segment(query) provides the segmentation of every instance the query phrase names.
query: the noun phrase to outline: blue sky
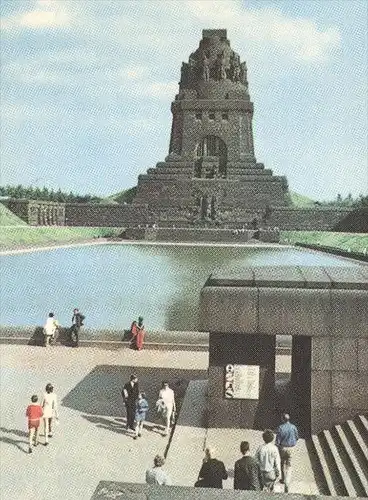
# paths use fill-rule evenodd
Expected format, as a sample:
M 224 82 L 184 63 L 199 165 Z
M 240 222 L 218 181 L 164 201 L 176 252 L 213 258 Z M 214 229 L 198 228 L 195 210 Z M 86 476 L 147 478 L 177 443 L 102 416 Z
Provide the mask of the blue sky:
M 171 123 L 170 104 L 177 92 L 181 64 L 197 48 L 203 28 L 226 28 L 233 47 L 247 63 L 250 94 L 255 106 L 254 128 L 256 157 L 276 174 L 287 175 L 290 189 L 317 199 L 326 199 L 351 192 L 355 196 L 368 191 L 367 136 L 367 1 L 342 0 L 289 1 L 185 0 L 94 1 L 57 0 L 1 1 L 2 30 L 1 43 L 2 82 L 1 87 L 1 183 L 36 185 L 106 196 L 136 184 L 137 176 L 164 159 L 168 152 Z

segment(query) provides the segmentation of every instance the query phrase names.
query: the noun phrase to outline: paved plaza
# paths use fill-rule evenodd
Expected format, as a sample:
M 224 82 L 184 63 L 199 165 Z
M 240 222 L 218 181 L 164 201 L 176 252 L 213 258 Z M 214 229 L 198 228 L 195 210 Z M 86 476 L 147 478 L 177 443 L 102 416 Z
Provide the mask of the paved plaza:
M 2 498 L 14 500 L 78 499 L 89 500 L 100 480 L 144 482 L 146 468 L 152 465 L 152 459 L 157 453 L 164 454 L 169 440 L 162 436 L 151 420 L 155 412 L 150 412 L 149 430 L 136 442 L 124 432 L 125 413 L 120 392 L 130 373 L 134 371 L 140 379 L 140 387 L 146 391 L 152 409 L 156 401 L 161 380 L 166 379 L 173 383 L 179 397 L 184 394 L 187 381 L 197 378 L 206 378 L 208 355 L 202 352 L 145 351 L 139 352 L 126 349 L 110 350 L 87 348 L 76 349 L 61 347 L 46 349 L 38 347 L 9 345 L 0 345 L 1 369 L 1 478 Z M 47 382 L 52 382 L 59 399 L 60 423 L 48 447 L 40 445 L 29 456 L 25 410 L 31 395 L 36 393 L 41 397 Z M 44 439 L 41 431 L 41 444 Z
M 145 350 L 139 353 L 125 348 L 110 349 L 53 347 L 49 349 L 31 346 L 0 345 L 1 367 L 1 489 L 6 498 L 14 500 L 73 499 L 90 500 L 100 480 L 140 483 L 145 481 L 145 471 L 152 463 L 152 459 L 157 453 L 164 454 L 168 449 L 169 439 L 163 436 L 154 411 L 150 411 L 148 425 L 142 437 L 135 441 L 125 430 L 125 412 L 120 394 L 121 388 L 132 371 L 138 375 L 141 389 L 145 390 L 152 408 L 156 400 L 161 380 L 167 379 L 175 390 L 181 412 L 169 449 L 166 467 L 176 484 L 192 486 L 197 476 L 206 443 L 216 446 L 230 473 L 230 479 L 225 482 L 225 488 L 232 488 L 231 467 L 239 455 L 238 448 L 240 440 L 248 438 L 252 443 L 252 452 L 261 441 L 261 433 L 256 431 L 213 429 L 208 431 L 205 427 L 206 386 L 208 354 L 203 352 Z M 36 392 L 41 398 L 47 382 L 52 382 L 59 399 L 60 422 L 48 447 L 40 445 L 29 456 L 24 412 L 31 395 Z M 301 455 L 301 466 L 296 466 L 293 491 L 311 493 L 317 492 L 310 466 Z M 276 365 L 279 372 L 290 372 L 290 359 L 286 356 L 278 356 Z M 41 443 L 45 440 L 41 431 Z

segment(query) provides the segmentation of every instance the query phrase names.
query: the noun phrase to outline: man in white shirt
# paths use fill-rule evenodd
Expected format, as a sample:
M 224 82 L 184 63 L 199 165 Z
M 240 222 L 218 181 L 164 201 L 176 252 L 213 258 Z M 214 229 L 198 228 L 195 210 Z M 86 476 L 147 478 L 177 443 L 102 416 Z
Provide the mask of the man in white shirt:
M 255 457 L 259 465 L 261 473 L 263 490 L 271 492 L 274 490 L 274 485 L 277 479 L 280 475 L 281 465 L 279 451 L 275 444 L 273 443 L 274 439 L 274 433 L 270 430 L 266 430 L 262 435 L 264 443 L 257 451 Z
M 172 414 L 176 412 L 175 397 L 174 391 L 170 388 L 168 382 L 164 381 L 162 384 L 162 388 L 159 393 L 159 398 L 158 403 L 161 401 L 164 407 L 163 416 L 165 420 L 165 435 L 169 435 L 168 434 L 170 430 Z

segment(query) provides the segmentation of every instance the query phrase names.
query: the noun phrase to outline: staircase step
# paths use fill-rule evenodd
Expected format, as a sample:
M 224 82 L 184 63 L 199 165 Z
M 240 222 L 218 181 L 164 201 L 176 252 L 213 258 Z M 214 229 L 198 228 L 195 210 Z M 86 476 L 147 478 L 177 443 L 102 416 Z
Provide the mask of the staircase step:
M 368 482 L 357 458 L 354 451 L 353 447 L 350 443 L 348 437 L 345 433 L 341 425 L 336 425 L 335 429 L 340 439 L 353 468 L 353 472 L 356 476 L 357 482 L 360 484 L 354 484 L 355 488 L 360 496 L 364 495 L 368 497 Z
M 336 496 L 338 495 L 333 482 L 330 471 L 323 452 L 319 439 L 318 435 L 312 435 L 312 442 L 321 467 L 324 478 L 326 482 L 329 493 L 332 496 Z
M 324 430 L 323 433 L 324 436 L 335 463 L 340 475 L 347 493 L 349 497 L 354 497 L 359 496 L 355 489 L 348 472 L 342 460 L 337 448 L 334 440 L 330 431 L 328 430 Z
M 366 476 L 368 479 L 368 444 L 364 440 L 355 424 L 353 420 L 348 420 L 345 424 L 346 428 L 351 435 L 355 441 L 355 445 L 356 451 L 360 450 L 359 451 L 361 465 L 364 467 Z
M 362 436 L 366 443 L 367 441 L 368 443 L 368 421 L 365 415 L 358 415 L 356 418 L 355 422 L 358 424 L 363 432 L 362 431 Z

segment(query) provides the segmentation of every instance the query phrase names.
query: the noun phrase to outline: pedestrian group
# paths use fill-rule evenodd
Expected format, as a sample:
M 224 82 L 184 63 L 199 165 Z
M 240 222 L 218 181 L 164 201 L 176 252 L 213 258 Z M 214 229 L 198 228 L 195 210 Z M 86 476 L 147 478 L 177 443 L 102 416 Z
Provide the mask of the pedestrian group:
M 55 313 L 50 312 L 43 328 L 44 342 L 44 347 L 49 347 L 55 340 L 57 335 L 60 330 L 61 325 L 55 317 Z M 85 316 L 80 312 L 78 308 L 74 308 L 71 323 L 68 333 L 69 340 L 75 348 L 79 346 L 79 336 L 81 328 L 84 324 Z
M 35 448 L 39 443 L 39 441 L 41 422 L 43 422 L 44 434 L 44 445 L 47 446 L 49 442 L 49 438 L 53 436 L 54 423 L 58 423 L 59 419 L 58 412 L 57 397 L 54 391 L 54 387 L 50 382 L 46 386 L 41 405 L 37 395 L 32 395 L 31 399 L 31 403 L 26 410 L 26 416 L 28 420 L 29 442 L 29 447 L 28 452 L 32 454 L 32 444 Z
M 274 491 L 275 483 L 279 480 L 284 486 L 284 492 L 289 492 L 291 477 L 291 460 L 293 449 L 296 445 L 299 438 L 296 426 L 290 422 L 290 416 L 285 413 L 282 417 L 282 424 L 277 428 L 276 437 L 272 430 L 265 430 L 262 435 L 264 444 L 260 446 L 253 457 L 251 455 L 249 442 L 243 440 L 240 445 L 241 458 L 234 463 L 234 490 Z M 206 448 L 205 455 L 195 486 L 202 487 L 223 488 L 223 482 L 228 476 L 224 463 L 216 458 L 216 452 L 214 448 Z
M 149 405 L 145 393 L 139 390 L 139 385 L 137 376 L 132 374 L 129 381 L 124 385 L 121 393 L 126 410 L 126 429 L 134 434 L 134 439 L 141 437 L 147 414 L 149 410 Z M 172 426 L 175 422 L 176 408 L 174 391 L 169 386 L 168 381 L 163 381 L 155 406 L 157 412 L 162 418 L 164 422 L 164 436 L 168 435 Z
M 264 444 L 260 446 L 253 457 L 250 452 L 250 443 L 243 440 L 240 445 L 241 458 L 234 463 L 234 490 L 241 490 L 266 491 L 273 492 L 276 481 L 284 485 L 284 492 L 289 492 L 291 477 L 291 462 L 293 451 L 299 438 L 296 426 L 290 422 L 290 414 L 284 413 L 282 417 L 282 422 L 277 429 L 276 436 L 272 430 L 265 430 L 262 435 Z M 29 439 L 29 453 L 33 453 L 32 446 L 38 446 L 41 421 L 44 428 L 44 443 L 46 447 L 53 434 L 54 422 L 58 423 L 58 415 L 57 398 L 52 383 L 47 383 L 41 405 L 37 395 L 31 396 L 31 404 L 27 407 L 26 414 L 28 419 Z M 138 377 L 132 373 L 129 381 L 124 385 L 121 393 L 126 409 L 126 429 L 132 432 L 134 440 L 141 437 L 149 408 L 149 404 L 145 393 L 139 390 Z M 216 457 L 216 449 L 208 446 L 194 487 L 222 488 L 224 480 L 228 479 L 228 474 L 223 462 Z M 176 412 L 175 395 L 167 381 L 163 381 L 155 406 L 156 411 L 161 417 L 164 423 L 164 436 L 168 435 L 175 420 Z M 172 485 L 171 479 L 163 468 L 165 460 L 161 455 L 155 455 L 153 467 L 146 471 L 146 480 L 147 484 Z M 133 321 L 130 330 L 131 347 L 138 351 L 142 349 L 145 335 L 143 317 L 139 316 L 138 321 Z M 78 347 L 80 330 L 84 323 L 85 317 L 76 307 L 73 312 L 69 336 L 74 346 Z M 54 313 L 50 312 L 44 327 L 44 344 L 47 348 L 54 339 L 60 327 Z

